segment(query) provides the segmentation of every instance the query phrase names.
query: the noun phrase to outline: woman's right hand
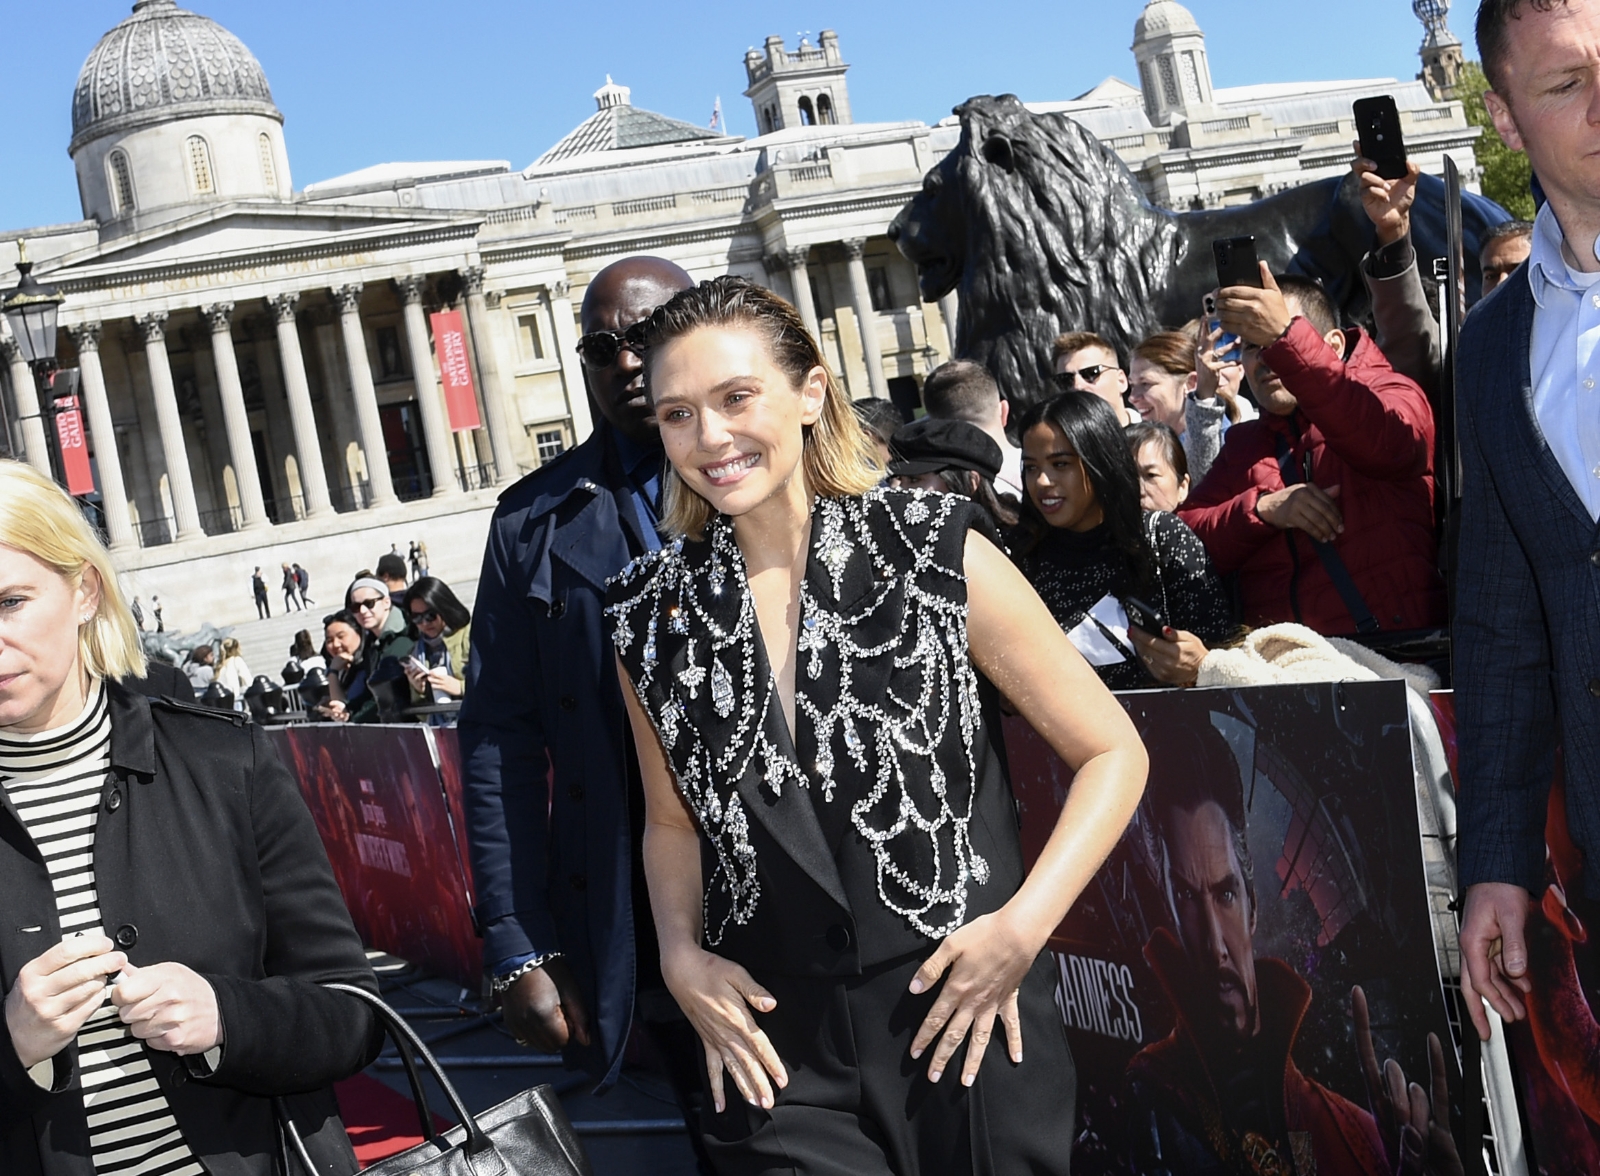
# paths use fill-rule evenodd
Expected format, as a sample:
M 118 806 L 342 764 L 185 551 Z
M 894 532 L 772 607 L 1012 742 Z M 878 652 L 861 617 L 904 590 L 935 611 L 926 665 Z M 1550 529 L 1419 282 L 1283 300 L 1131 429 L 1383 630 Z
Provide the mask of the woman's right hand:
M 780 1088 L 787 1086 L 787 1073 L 769 1039 L 756 1023 L 750 1010 L 769 1012 L 776 1008 L 777 1000 L 757 983 L 744 968 L 696 945 L 662 956 L 662 971 L 667 986 L 702 1041 L 714 1104 L 718 1114 L 725 1109 L 723 1071 L 730 1073 L 746 1101 L 767 1110 L 774 1106 L 773 1081 Z
M 70 936 L 24 965 L 5 1001 L 5 1017 L 13 1048 L 25 1069 L 58 1055 L 106 998 L 109 978 L 120 972 L 128 959 L 104 934 Z

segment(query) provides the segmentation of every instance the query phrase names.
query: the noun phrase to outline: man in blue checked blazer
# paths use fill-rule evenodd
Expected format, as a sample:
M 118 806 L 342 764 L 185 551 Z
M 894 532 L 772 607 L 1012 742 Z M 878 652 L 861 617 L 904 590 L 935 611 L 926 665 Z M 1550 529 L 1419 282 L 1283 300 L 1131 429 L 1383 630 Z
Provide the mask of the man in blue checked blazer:
M 1464 474 L 1455 666 L 1461 781 L 1459 873 L 1467 895 L 1461 939 L 1465 968 L 1462 984 L 1509 1020 L 1525 1016 L 1524 995 L 1530 990 L 1525 929 L 1531 899 L 1546 887 L 1545 820 L 1557 746 L 1562 747 L 1571 834 L 1587 857 L 1586 888 L 1591 899 L 1600 894 L 1600 445 L 1600 0 L 1483 0 L 1476 22 L 1479 53 L 1492 90 L 1485 98 L 1497 130 L 1509 147 L 1525 150 L 1549 200 L 1537 216 L 1530 259 L 1472 312 L 1463 331 L 1458 368 L 1459 426 Z M 1480 1002 L 1468 1001 L 1481 1036 L 1490 1028 Z

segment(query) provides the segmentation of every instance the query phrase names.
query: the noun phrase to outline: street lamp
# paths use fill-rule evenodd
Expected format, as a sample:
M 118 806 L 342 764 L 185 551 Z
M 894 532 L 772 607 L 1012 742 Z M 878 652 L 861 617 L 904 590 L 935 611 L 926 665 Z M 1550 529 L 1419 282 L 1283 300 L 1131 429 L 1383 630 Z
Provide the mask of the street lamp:
M 25 242 L 18 241 L 18 285 L 0 301 L 0 305 L 24 358 L 39 379 L 56 369 L 56 348 L 58 311 L 65 298 L 56 287 L 40 284 L 32 275 L 33 264 L 27 257 Z

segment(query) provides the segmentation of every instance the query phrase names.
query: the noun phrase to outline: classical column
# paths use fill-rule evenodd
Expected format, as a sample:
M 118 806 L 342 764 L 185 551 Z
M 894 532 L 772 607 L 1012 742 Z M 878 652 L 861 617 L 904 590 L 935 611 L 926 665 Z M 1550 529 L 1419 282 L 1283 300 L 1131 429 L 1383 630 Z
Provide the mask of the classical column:
M 48 478 L 52 476 L 46 431 L 41 413 L 33 369 L 22 359 L 20 346 L 12 336 L 0 334 L 0 353 L 8 364 L 13 392 L 21 427 L 24 459 Z
M 67 326 L 78 351 L 82 399 L 88 416 L 89 434 L 94 443 L 95 459 L 110 548 L 114 552 L 134 548 L 136 544 L 105 381 L 99 355 L 101 323 L 93 322 Z
M 138 317 L 136 321 L 143 339 L 149 377 L 175 519 L 177 540 L 205 537 L 200 522 L 190 466 L 165 341 L 166 312 L 153 312 Z
M 484 411 L 495 467 L 495 485 L 515 478 L 517 471 L 515 459 L 512 451 L 506 413 L 507 401 L 495 352 L 483 289 L 484 269 L 476 265 L 460 271 L 465 285 L 468 325 L 482 385 Z
M 848 239 L 842 243 L 847 254 L 852 304 L 860 336 L 863 355 L 868 374 L 870 392 L 873 397 L 888 398 L 888 392 L 882 356 L 878 339 L 876 315 L 871 304 L 870 290 L 863 260 L 865 239 Z
M 784 252 L 783 259 L 789 271 L 795 304 L 804 322 L 820 346 L 821 334 L 808 268 L 809 247 L 797 247 Z
M 429 342 L 428 328 L 422 304 L 426 276 L 410 275 L 395 280 L 404 307 L 404 321 L 417 401 L 433 485 L 432 495 L 436 497 L 460 493 L 453 448 Z
M 570 297 L 571 282 L 564 278 L 548 285 L 547 290 L 557 350 L 562 369 L 569 412 L 573 425 L 575 444 L 580 444 L 592 434 L 593 422 L 582 364 L 577 345 L 576 321 Z
M 233 302 L 221 302 L 202 307 L 202 312 L 210 329 L 214 366 L 232 467 L 238 491 L 243 530 L 270 526 L 267 515 L 232 334 Z
M 297 293 L 286 293 L 268 299 L 275 316 L 281 366 L 298 460 L 298 470 L 307 518 L 327 517 L 333 514 L 317 428 L 296 321 Z
M 957 354 L 959 299 L 958 291 L 953 288 L 938 300 L 938 304 L 948 338 L 949 355 L 954 358 Z
M 353 283 L 334 288 L 331 292 L 338 307 L 350 384 L 356 410 L 374 508 L 397 505 L 399 501 L 393 486 L 380 414 L 361 322 L 359 307 L 363 284 Z

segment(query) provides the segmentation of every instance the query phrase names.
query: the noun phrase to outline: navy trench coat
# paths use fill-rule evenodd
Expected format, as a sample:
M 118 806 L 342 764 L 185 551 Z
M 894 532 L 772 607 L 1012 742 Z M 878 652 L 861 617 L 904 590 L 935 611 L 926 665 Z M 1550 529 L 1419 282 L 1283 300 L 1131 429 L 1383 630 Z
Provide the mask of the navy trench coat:
M 601 1089 L 615 1083 L 632 1019 L 636 970 L 628 784 L 632 744 L 604 611 L 605 583 L 645 547 L 640 526 L 605 424 L 589 440 L 507 489 L 493 518 L 474 610 L 474 639 L 459 727 L 468 829 L 486 966 L 522 954 L 560 950 L 580 985 L 591 1024 L 592 1047 L 569 1044 L 566 1059 L 600 1078 Z

